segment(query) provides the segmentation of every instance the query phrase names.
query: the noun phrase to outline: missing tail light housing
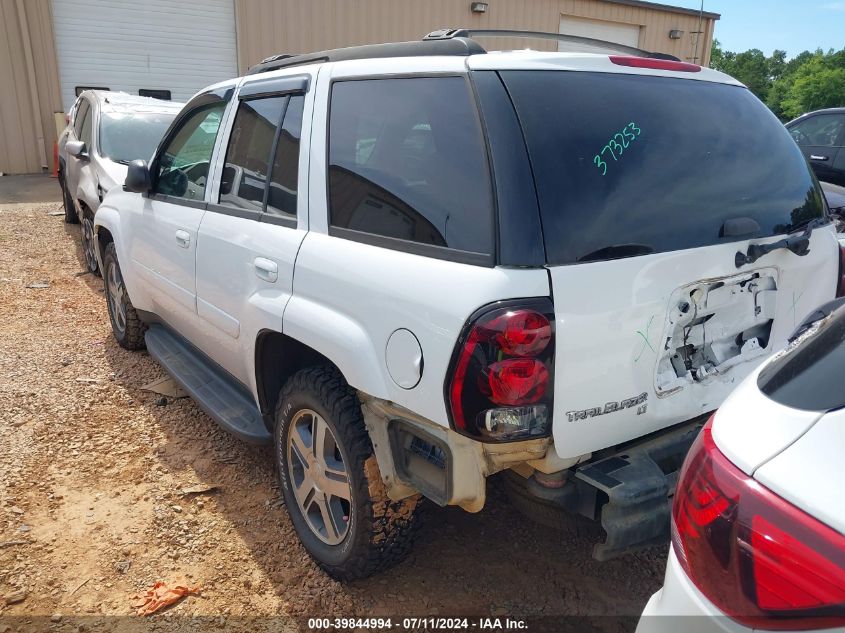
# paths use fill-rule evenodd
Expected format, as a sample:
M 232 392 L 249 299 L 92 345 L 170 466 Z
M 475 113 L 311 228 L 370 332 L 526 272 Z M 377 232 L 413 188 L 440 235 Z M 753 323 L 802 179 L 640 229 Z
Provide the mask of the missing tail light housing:
M 687 575 L 700 591 L 724 613 L 747 626 L 765 630 L 803 630 L 845 625 L 845 536 L 808 515 L 742 472 L 719 451 L 711 437 L 712 417 L 694 443 L 682 468 L 673 507 L 672 538 L 674 550 Z
M 464 327 L 456 345 L 445 387 L 445 395 L 452 425 L 456 431 L 479 440 L 491 442 L 515 441 L 548 436 L 551 428 L 553 396 L 554 346 L 554 314 L 551 300 L 546 297 L 508 302 L 499 302 L 484 307 L 472 315 Z

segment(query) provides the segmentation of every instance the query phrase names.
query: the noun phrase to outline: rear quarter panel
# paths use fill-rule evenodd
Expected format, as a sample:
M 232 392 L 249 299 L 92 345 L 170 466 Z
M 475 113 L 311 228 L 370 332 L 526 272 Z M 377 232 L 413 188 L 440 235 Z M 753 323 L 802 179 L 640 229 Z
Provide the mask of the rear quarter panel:
M 303 241 L 296 263 L 293 294 L 284 313 L 284 332 L 317 350 L 336 363 L 352 386 L 374 396 L 393 401 L 439 424 L 448 425 L 444 394 L 444 384 L 455 343 L 467 319 L 477 308 L 495 301 L 525 297 L 549 296 L 548 272 L 543 269 L 522 270 L 474 266 L 385 249 L 311 231 Z M 423 351 L 423 368 L 421 380 L 414 388 L 404 389 L 394 382 L 386 368 L 385 353 L 389 336 L 399 328 L 408 329 L 415 335 Z

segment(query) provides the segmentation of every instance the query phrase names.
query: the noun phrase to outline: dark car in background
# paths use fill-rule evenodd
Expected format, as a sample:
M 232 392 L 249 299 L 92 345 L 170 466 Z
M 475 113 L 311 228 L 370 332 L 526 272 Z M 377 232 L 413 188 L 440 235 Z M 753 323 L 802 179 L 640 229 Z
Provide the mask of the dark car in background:
M 812 167 L 819 180 L 845 187 L 845 107 L 820 110 L 804 114 L 785 125 Z

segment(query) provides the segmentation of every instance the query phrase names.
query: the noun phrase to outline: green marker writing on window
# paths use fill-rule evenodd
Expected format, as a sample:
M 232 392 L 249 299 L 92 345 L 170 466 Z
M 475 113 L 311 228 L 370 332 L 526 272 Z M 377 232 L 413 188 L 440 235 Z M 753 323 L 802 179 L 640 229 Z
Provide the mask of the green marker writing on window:
M 636 140 L 641 135 L 641 130 L 634 122 L 630 122 L 619 132 L 615 133 L 612 137 L 599 153 L 594 156 L 593 162 L 601 172 L 602 177 L 607 174 L 608 165 L 604 155 L 609 152 L 609 156 L 615 163 L 622 156 L 632 141 Z

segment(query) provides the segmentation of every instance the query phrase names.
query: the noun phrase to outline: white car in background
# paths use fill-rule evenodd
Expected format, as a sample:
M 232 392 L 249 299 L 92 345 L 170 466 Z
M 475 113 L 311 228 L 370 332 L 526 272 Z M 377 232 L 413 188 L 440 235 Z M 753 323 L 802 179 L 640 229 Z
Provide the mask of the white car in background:
M 845 466 L 842 455 L 845 444 L 845 309 L 842 298 L 819 308 L 806 318 L 785 348 L 743 381 L 706 425 L 691 448 L 682 469 L 674 501 L 671 546 L 664 587 L 650 598 L 637 632 L 684 631 L 818 630 L 835 628 L 845 632 Z M 711 616 L 706 618 L 654 616 Z
M 110 91 L 89 90 L 81 93 L 70 112 L 68 125 L 59 138 L 59 182 L 62 189 L 66 223 L 82 223 L 82 239 L 87 268 L 94 273 L 98 271 L 93 235 L 93 223 L 94 215 L 105 194 L 116 185 L 123 185 L 129 161 L 136 159 L 147 159 L 152 155 L 164 133 L 184 104 Z

